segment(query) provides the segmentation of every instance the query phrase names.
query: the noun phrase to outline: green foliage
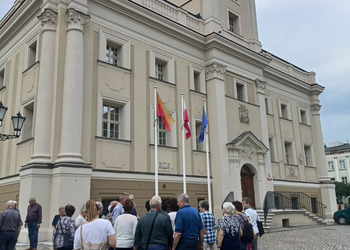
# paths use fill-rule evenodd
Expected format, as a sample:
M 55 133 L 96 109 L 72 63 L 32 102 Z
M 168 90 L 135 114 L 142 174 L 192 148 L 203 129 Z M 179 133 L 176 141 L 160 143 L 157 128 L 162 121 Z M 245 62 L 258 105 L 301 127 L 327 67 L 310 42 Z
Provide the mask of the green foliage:
M 341 201 L 343 197 L 346 197 L 350 195 L 350 184 L 348 183 L 346 184 L 342 182 L 334 182 L 335 184 L 335 189 L 338 202 L 339 201 Z

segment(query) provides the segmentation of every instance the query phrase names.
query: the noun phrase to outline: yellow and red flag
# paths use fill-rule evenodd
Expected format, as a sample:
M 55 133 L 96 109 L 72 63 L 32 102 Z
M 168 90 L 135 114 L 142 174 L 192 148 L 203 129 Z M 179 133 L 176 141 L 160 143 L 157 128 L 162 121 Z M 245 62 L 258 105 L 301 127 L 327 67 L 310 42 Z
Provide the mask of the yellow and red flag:
M 166 130 L 170 132 L 171 132 L 170 127 L 171 124 L 175 122 L 171 115 L 169 113 L 162 101 L 157 91 L 157 116 L 160 117 L 158 116 L 162 117 L 162 120 Z

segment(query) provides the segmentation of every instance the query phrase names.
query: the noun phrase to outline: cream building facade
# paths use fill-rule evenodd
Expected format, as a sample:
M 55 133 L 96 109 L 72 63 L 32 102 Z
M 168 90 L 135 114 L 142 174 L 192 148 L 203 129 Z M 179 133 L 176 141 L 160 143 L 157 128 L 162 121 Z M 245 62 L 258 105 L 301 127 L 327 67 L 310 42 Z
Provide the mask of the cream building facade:
M 327 167 L 328 165 L 328 172 L 329 178 L 333 181 L 342 182 L 346 184 L 349 183 L 350 177 L 350 159 L 349 161 L 350 153 L 350 144 L 348 143 L 332 143 L 334 144 L 330 144 L 325 148 Z
M 0 202 L 16 198 L 22 215 L 25 215 L 29 197 L 34 196 L 43 207 L 43 225 L 40 230 L 40 240 L 50 240 L 52 236 L 50 224 L 59 206 L 71 202 L 77 209 L 90 198 L 106 202 L 117 197 L 124 191 L 134 194 L 141 214 L 144 202 L 154 195 L 154 165 L 153 90 L 155 85 L 165 105 L 175 120 L 169 134 L 159 123 L 159 195 L 164 198 L 175 197 L 182 192 L 181 94 L 184 94 L 190 118 L 192 137 L 185 142 L 187 188 L 193 207 L 199 200 L 208 198 L 207 187 L 205 146 L 197 143 L 201 124 L 203 101 L 207 102 L 213 212 L 218 217 L 221 213 L 221 204 L 228 194 L 233 193 L 235 200 L 250 195 L 258 209 L 262 209 L 266 192 L 301 192 L 326 205 L 326 218 L 330 219 L 336 208 L 334 185 L 329 181 L 323 146 L 319 96 L 325 88 L 315 83 L 315 73 L 305 71 L 263 50 L 258 38 L 255 4 L 254 0 L 191 1 L 179 0 L 17 0 L 13 7 L 0 23 L 0 100 L 9 108 L 8 113 L 16 113 L 19 109 L 26 118 L 21 138 L 0 143 Z M 6 133 L 12 129 L 8 118 L 1 128 L 1 133 Z M 21 241 L 26 241 L 26 231 L 22 230 Z

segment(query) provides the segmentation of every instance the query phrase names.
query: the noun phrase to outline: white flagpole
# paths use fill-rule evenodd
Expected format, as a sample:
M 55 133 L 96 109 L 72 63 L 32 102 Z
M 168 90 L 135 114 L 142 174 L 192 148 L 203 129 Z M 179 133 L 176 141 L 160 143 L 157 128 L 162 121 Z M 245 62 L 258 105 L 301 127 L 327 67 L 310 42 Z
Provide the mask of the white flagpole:
M 182 111 L 181 116 L 182 114 L 182 127 L 181 125 L 182 133 L 182 145 L 183 163 L 183 192 L 186 193 L 186 174 L 185 157 L 185 142 L 184 135 L 185 137 L 184 120 L 184 96 L 185 95 L 181 94 L 181 99 Z
M 208 134 L 208 125 L 207 123 L 205 134 L 206 152 L 206 160 L 207 174 L 207 178 L 208 194 L 209 212 L 212 213 L 212 209 L 211 192 L 210 175 L 209 151 Z M 206 102 L 204 100 L 204 110 L 207 116 L 206 106 Z M 208 117 L 207 118 L 208 120 Z
M 154 90 L 154 129 L 154 137 L 155 155 L 154 159 L 155 169 L 155 195 L 158 196 L 158 129 L 157 104 L 157 88 L 155 85 Z

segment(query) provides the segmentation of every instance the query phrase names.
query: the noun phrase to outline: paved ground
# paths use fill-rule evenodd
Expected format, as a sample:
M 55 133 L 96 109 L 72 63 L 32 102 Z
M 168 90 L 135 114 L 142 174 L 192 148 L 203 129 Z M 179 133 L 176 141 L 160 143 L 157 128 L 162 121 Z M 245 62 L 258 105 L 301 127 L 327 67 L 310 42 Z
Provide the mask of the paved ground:
M 350 225 L 341 226 L 339 225 L 334 225 L 330 226 L 324 226 L 301 228 L 290 228 L 287 230 L 283 230 L 267 233 L 260 238 L 259 237 L 258 248 L 260 250 L 330 250 L 350 250 Z M 52 244 L 47 242 L 45 243 L 40 243 L 37 250 L 52 250 Z M 23 250 L 29 247 L 27 246 L 29 245 L 17 244 L 16 250 Z

